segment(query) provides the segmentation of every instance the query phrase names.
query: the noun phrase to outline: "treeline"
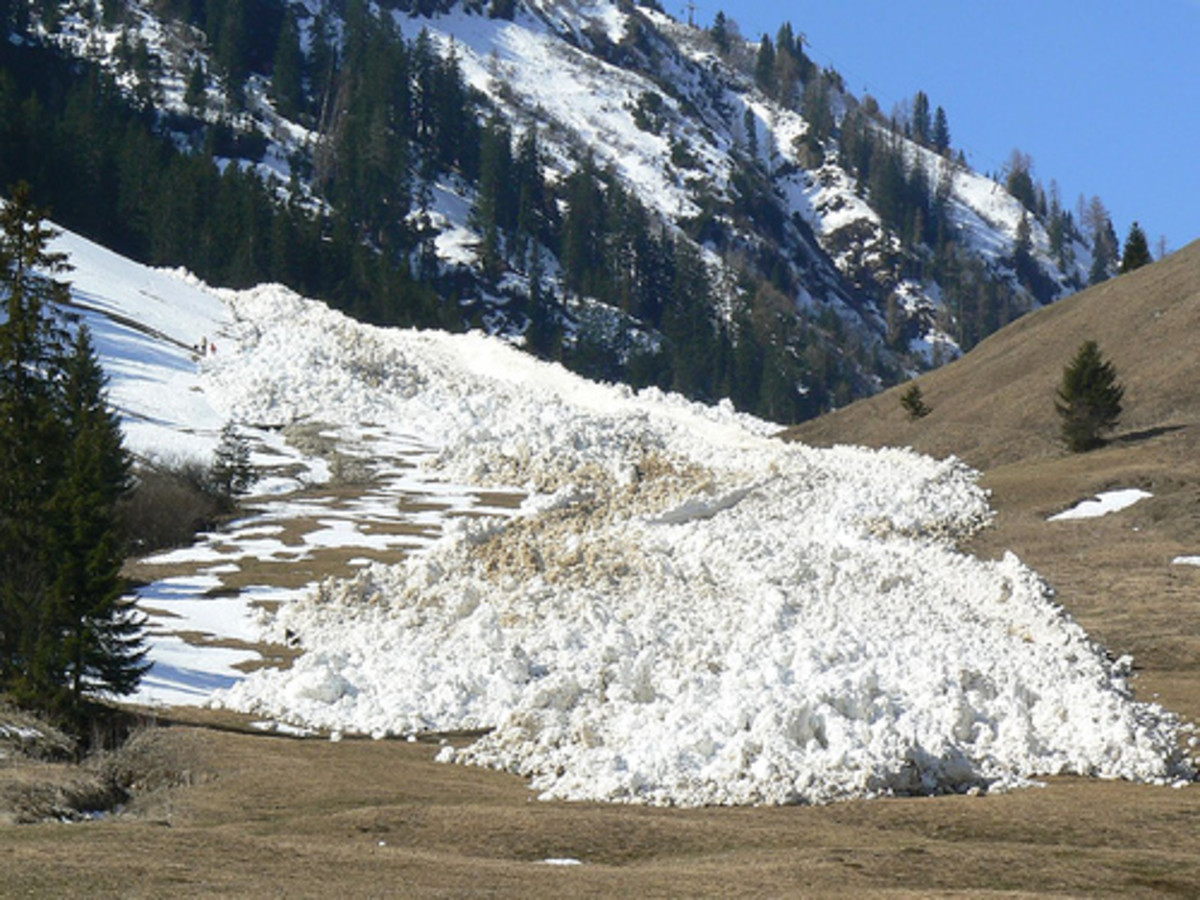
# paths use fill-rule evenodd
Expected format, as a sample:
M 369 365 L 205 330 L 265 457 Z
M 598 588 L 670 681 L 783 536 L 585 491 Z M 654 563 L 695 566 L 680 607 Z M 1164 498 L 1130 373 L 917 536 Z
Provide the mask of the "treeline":
M 402 261 L 377 254 L 361 242 L 361 228 L 341 210 L 317 215 L 295 204 L 282 204 L 250 166 L 218 165 L 216 154 L 236 143 L 236 136 L 227 126 L 190 124 L 202 137 L 202 149 L 195 153 L 179 152 L 152 111 L 134 108 L 104 73 L 41 46 L 0 44 L 0 182 L 29 181 L 37 204 L 49 207 L 58 222 L 132 258 L 154 265 L 184 265 L 212 283 L 241 287 L 265 281 L 281 281 L 308 295 L 322 297 L 369 320 L 397 324 L 440 324 L 441 304 L 431 288 L 416 283 Z

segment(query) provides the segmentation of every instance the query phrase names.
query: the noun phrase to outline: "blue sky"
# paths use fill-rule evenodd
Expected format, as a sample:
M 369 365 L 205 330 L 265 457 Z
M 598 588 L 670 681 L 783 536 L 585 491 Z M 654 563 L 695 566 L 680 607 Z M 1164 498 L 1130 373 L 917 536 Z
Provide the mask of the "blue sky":
M 744 36 L 755 40 L 787 21 L 808 39 L 807 53 L 819 64 L 837 69 L 855 95 L 870 91 L 885 112 L 922 89 L 947 112 L 954 147 L 963 149 L 973 169 L 997 172 L 1016 147 L 1033 158 L 1035 176 L 1046 185 L 1056 179 L 1066 208 L 1073 209 L 1078 195 L 1098 195 L 1106 204 L 1122 242 L 1133 220 L 1141 223 L 1156 254 L 1160 236 L 1173 251 L 1200 237 L 1200 0 L 909 0 L 696 0 L 695 24 L 708 26 L 718 9 L 737 22 Z M 688 11 L 682 0 L 667 0 L 666 11 L 684 20 Z

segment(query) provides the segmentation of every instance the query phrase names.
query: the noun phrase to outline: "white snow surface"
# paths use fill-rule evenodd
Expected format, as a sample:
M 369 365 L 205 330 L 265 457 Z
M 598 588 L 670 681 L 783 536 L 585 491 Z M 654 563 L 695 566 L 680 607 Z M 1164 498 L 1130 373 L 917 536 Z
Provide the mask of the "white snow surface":
M 1097 518 L 1124 510 L 1144 499 L 1152 497 L 1152 494 L 1140 489 L 1121 489 L 1098 494 L 1096 497 L 1081 501 L 1073 507 L 1048 517 L 1047 521 L 1060 521 Z
M 76 296 L 96 310 L 89 315 L 125 426 L 142 452 L 166 442 L 208 448 L 229 416 L 268 437 L 273 427 L 308 421 L 364 450 L 415 447 L 421 469 L 394 472 L 410 490 L 452 494 L 462 485 L 523 490 L 528 498 L 515 516 L 476 518 L 455 506 L 440 522 L 441 535 L 394 565 L 371 564 L 352 577 L 287 595 L 273 619 L 224 597 L 200 599 L 241 556 L 277 555 L 278 518 L 265 514 L 237 525 L 224 539 L 241 548 L 230 557 L 199 549 L 163 559 L 212 567 L 152 585 L 141 600 L 192 629 L 239 642 L 300 639 L 304 652 L 289 669 L 236 670 L 250 651 L 208 648 L 223 658 L 215 668 L 160 620 L 150 633 L 156 667 L 147 690 L 165 702 L 212 702 L 292 726 L 381 736 L 479 728 L 484 736 L 440 758 L 521 772 L 544 797 L 678 805 L 819 802 L 878 795 L 1008 788 L 1054 772 L 1176 783 L 1195 777 L 1195 764 L 1181 750 L 1189 729 L 1160 706 L 1131 699 L 1127 658 L 1113 662 L 1054 601 L 1049 587 L 1015 557 L 983 562 L 955 548 L 991 518 L 987 498 L 968 467 L 899 450 L 817 449 L 777 441 L 771 423 L 653 391 L 594 384 L 488 337 L 366 327 L 275 285 L 242 292 L 213 291 L 180 274 L 145 270 L 66 234 L 76 265 Z M 343 515 L 322 512 L 318 545 L 356 540 Z M 195 359 L 189 349 L 201 330 L 219 352 Z M 361 500 L 362 515 L 382 516 L 382 494 Z
M 1178 750 L 1183 725 L 1157 705 L 1133 702 L 1126 683 L 1127 659 L 1114 664 L 1054 602 L 1049 587 L 1014 557 L 988 563 L 958 551 L 954 544 L 988 522 L 989 507 L 972 471 L 956 460 L 936 461 L 907 451 L 823 450 L 781 443 L 769 423 L 659 393 L 593 384 L 485 336 L 371 329 L 275 286 L 223 296 L 234 315 L 231 349 L 206 368 L 207 386 L 241 418 L 282 423 L 310 417 L 409 430 L 442 449 L 426 461 L 427 474 L 483 485 L 520 487 L 531 493 L 519 515 L 505 522 L 456 519 L 432 547 L 393 566 L 375 565 L 280 608 L 268 637 L 299 636 L 306 651 L 289 670 L 260 670 L 216 695 L 215 703 L 302 726 L 383 736 L 478 728 L 487 734 L 441 758 L 502 768 L 529 776 L 543 797 L 684 805 L 813 802 L 896 793 L 930 793 L 1015 786 L 1039 775 L 1069 772 L 1152 781 L 1188 779 L 1195 771 Z

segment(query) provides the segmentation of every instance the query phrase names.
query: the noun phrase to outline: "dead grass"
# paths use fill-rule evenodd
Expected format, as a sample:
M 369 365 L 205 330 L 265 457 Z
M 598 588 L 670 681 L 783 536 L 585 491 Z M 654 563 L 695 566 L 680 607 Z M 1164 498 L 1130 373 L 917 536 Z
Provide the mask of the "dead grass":
M 426 743 L 302 740 L 229 731 L 236 721 L 200 713 L 207 727 L 179 725 L 160 731 L 162 742 L 184 746 L 203 776 L 172 783 L 169 801 L 95 822 L 30 826 L 0 825 L 0 881 L 7 895 L 66 896 L 515 896 L 928 896 L 933 893 L 1026 895 L 1195 896 L 1200 892 L 1200 861 L 1189 838 L 1200 831 L 1200 798 L 1195 791 L 1059 778 L 1046 787 L 1003 795 L 858 802 L 815 808 L 673 810 L 593 804 L 545 803 L 532 799 L 523 781 L 505 774 L 433 763 L 436 746 Z M 545 864 L 551 858 L 575 858 L 583 864 L 564 868 Z

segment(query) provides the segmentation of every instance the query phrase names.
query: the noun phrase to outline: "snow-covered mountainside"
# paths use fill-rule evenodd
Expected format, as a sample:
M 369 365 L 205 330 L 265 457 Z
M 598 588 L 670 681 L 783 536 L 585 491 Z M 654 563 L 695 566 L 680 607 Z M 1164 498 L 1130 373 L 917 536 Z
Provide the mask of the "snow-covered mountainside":
M 770 423 L 652 389 L 597 385 L 488 335 L 371 328 L 276 285 L 240 292 L 210 290 L 183 274 L 146 270 L 69 235 L 57 245 L 72 254 L 76 296 L 91 323 L 132 445 L 141 451 L 191 440 L 202 453 L 228 417 L 261 442 L 256 461 L 279 471 L 253 503 L 269 508 L 188 550 L 157 558 L 167 568 L 191 560 L 191 580 L 175 574 L 143 588 L 142 603 L 155 618 L 152 687 L 191 675 L 191 702 L 211 702 L 298 727 L 387 735 L 482 729 L 487 734 L 441 758 L 522 772 L 547 797 L 667 804 L 824 802 L 854 797 L 1010 788 L 1043 774 L 1070 773 L 1176 784 L 1196 776 L 1184 749 L 1188 729 L 1159 705 L 1134 701 L 1127 685 L 1128 659 L 1112 661 L 1056 603 L 1047 584 L 1014 557 L 987 563 L 955 548 L 990 519 L 986 496 L 965 466 L 901 451 L 817 450 L 777 441 Z M 287 549 L 295 567 L 318 545 L 356 547 L 375 535 L 387 506 L 429 516 L 434 538 L 348 577 L 266 596 L 277 613 L 248 615 L 247 604 L 263 597 L 262 568 L 245 595 L 222 587 L 222 580 Z M 367 464 L 400 443 L 413 449 L 406 473 L 374 471 L 341 485 L 335 502 L 315 512 L 298 491 L 333 477 L 310 444 L 280 438 L 303 423 Z M 448 504 L 410 503 L 413 494 L 451 483 L 526 495 L 518 510 L 480 517 Z M 244 677 L 230 666 L 230 636 L 248 646 L 261 636 L 303 650 L 289 667 L 259 668 Z M 194 647 L 190 658 L 162 634 L 174 614 Z M 223 674 L 205 679 L 206 653 L 216 654 Z M 202 356 L 188 344 L 199 329 L 210 345 Z M 339 515 L 369 497 L 372 514 Z
M 237 17 L 222 4 L 61 2 L 53 19 L 35 16 L 28 33 L 104 65 L 132 97 L 159 110 L 160 127 L 182 145 L 251 167 L 313 212 L 342 209 L 374 251 L 397 254 L 465 318 L 589 374 L 678 389 L 710 400 L 723 396 L 778 421 L 811 415 L 951 358 L 1010 318 L 1083 285 L 1097 267 L 1082 226 L 1016 162 L 1001 182 L 968 170 L 942 130 L 930 129 L 928 101 L 888 118 L 871 99 L 852 96 L 836 72 L 814 66 L 788 28 L 762 42 L 744 40 L 729 19 L 705 30 L 682 25 L 654 6 L 612 1 L 330 3 L 319 0 L 258 0 Z M 691 262 L 684 245 L 699 254 L 704 281 L 681 281 Z M 393 72 L 389 97 L 371 84 L 384 70 Z M 437 111 L 464 102 L 465 123 Z M 411 73 L 411 86 L 395 87 L 396 71 Z M 697 336 L 697 317 L 713 332 Z M 1107 222 L 1088 226 L 1103 237 Z

